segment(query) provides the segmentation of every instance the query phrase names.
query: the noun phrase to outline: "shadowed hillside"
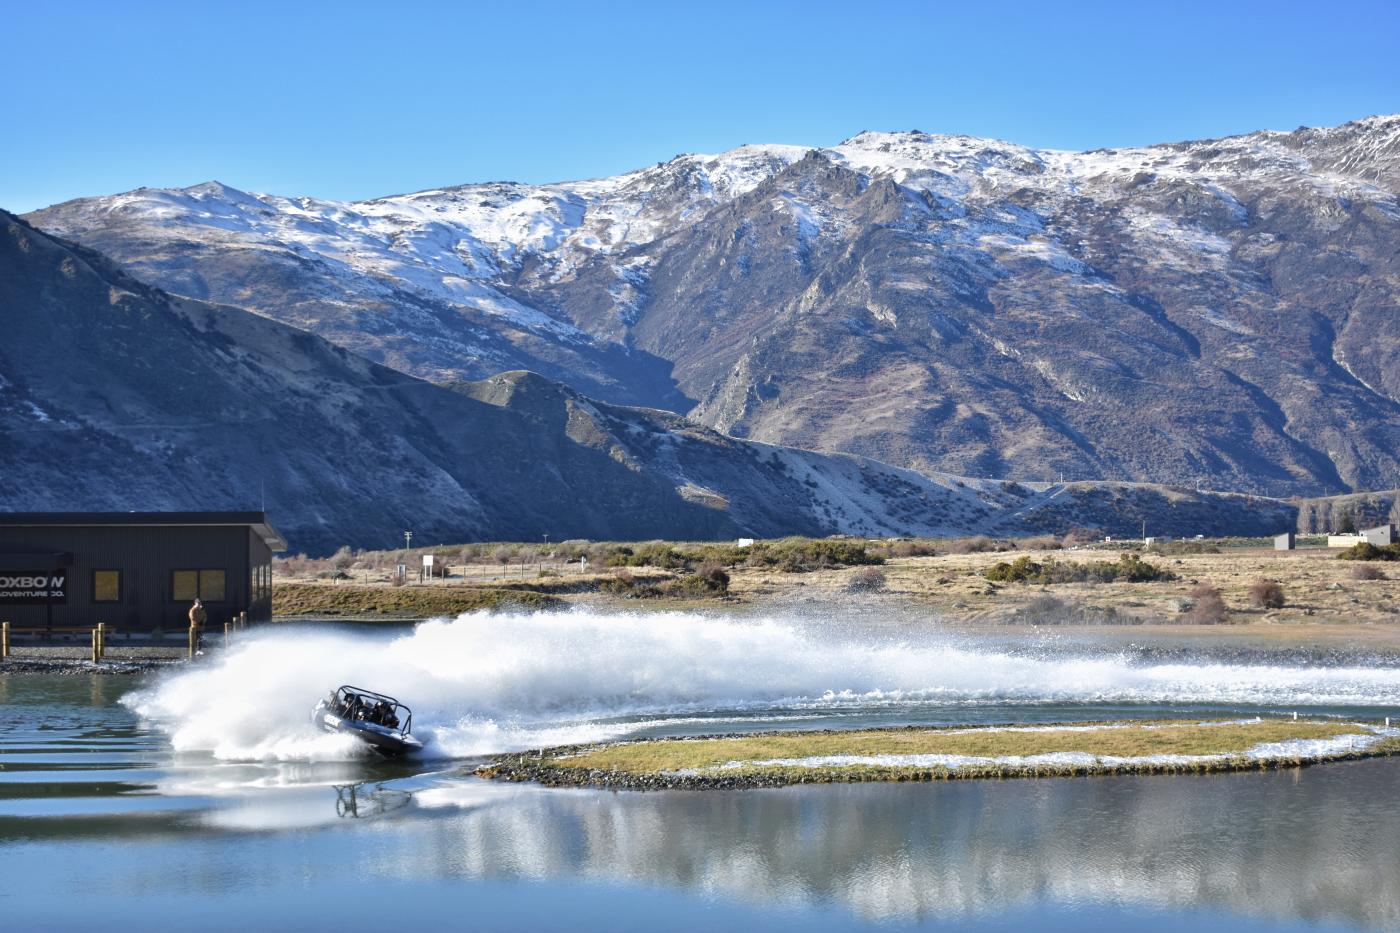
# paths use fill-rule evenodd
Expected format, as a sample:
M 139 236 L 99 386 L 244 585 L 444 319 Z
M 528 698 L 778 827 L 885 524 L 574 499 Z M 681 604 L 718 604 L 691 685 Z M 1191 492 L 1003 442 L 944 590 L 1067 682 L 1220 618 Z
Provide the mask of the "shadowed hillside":
M 478 382 L 437 386 L 371 363 L 308 333 L 241 310 L 168 295 L 129 277 L 96 252 L 42 234 L 14 216 L 0 213 L 0 316 L 7 338 L 0 346 L 0 507 L 12 510 L 216 509 L 266 506 L 295 548 L 323 552 L 344 543 L 390 547 L 407 528 L 422 541 L 585 537 L 599 539 L 771 537 L 787 534 L 946 535 L 986 529 L 1005 534 L 1089 524 L 1125 534 L 1144 508 L 1162 533 L 1179 507 L 1151 491 L 1109 496 L 1107 506 L 1068 510 L 1056 489 L 915 473 L 869 460 L 735 440 L 669 412 L 604 405 L 539 375 L 517 371 Z M 1234 497 L 1208 497 L 1211 507 L 1177 532 L 1223 533 L 1292 522 L 1286 506 Z

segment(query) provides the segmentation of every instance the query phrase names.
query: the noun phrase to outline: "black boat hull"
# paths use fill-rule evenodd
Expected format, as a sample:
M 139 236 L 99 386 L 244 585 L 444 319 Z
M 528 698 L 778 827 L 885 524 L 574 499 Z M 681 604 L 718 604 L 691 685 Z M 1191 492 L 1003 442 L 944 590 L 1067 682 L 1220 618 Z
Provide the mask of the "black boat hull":
M 323 701 L 313 711 L 312 722 L 325 731 L 338 734 L 350 735 L 363 743 L 380 755 L 393 758 L 415 753 L 422 750 L 422 743 L 412 736 L 364 721 L 344 719 L 335 715 Z

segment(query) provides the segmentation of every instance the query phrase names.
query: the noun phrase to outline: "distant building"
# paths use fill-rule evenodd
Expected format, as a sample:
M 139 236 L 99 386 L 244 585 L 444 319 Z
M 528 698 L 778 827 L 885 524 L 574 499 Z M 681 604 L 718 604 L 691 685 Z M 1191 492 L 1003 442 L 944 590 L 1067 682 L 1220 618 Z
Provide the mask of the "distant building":
M 1386 524 L 1363 530 L 1360 535 L 1370 543 L 1378 547 L 1386 546 L 1395 543 L 1397 538 L 1397 532 L 1395 524 Z
M 1292 550 L 1296 548 L 1296 539 L 1295 532 L 1291 531 L 1279 535 L 1274 538 L 1274 550 Z
M 132 513 L 0 513 L 0 617 L 16 628 L 43 631 L 88 629 L 103 621 L 115 632 L 163 630 L 172 633 L 188 627 L 187 613 L 196 596 L 205 604 L 208 626 L 214 629 L 245 611 L 251 621 L 271 620 L 271 562 L 273 553 L 287 547 L 262 512 Z
M 735 545 L 740 548 L 746 548 L 750 547 L 755 543 L 755 539 L 751 538 L 738 538 Z
M 1347 548 L 1366 541 L 1366 536 L 1359 534 L 1341 534 L 1339 535 L 1328 535 L 1327 540 L 1327 548 Z
M 1156 544 L 1164 544 L 1172 541 L 1174 539 L 1170 536 L 1150 536 L 1148 537 L 1144 537 L 1143 542 L 1144 546 L 1152 546 Z

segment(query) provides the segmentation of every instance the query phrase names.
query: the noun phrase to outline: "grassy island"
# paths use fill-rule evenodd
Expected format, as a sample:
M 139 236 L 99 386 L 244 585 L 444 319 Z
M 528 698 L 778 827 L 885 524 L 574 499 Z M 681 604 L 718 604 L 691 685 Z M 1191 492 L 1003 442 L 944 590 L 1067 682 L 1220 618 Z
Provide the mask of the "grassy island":
M 562 786 L 592 786 L 633 789 L 762 787 L 792 784 L 871 781 L 922 781 L 971 778 L 1056 776 L 1121 773 L 1200 773 L 1298 766 L 1320 762 L 1400 753 L 1400 730 L 1348 722 L 1252 719 L 1212 721 L 1184 720 L 1074 724 L 769 733 L 633 741 L 549 749 L 508 756 L 478 770 L 481 776 Z

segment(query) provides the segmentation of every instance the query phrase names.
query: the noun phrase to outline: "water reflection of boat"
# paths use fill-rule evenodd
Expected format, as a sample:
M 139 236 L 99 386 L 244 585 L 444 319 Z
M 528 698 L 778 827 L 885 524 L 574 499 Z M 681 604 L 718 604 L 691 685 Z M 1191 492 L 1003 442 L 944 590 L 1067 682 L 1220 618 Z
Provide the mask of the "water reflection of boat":
M 336 811 L 338 816 L 344 818 L 371 818 L 385 815 L 408 805 L 412 799 L 412 792 L 387 787 L 382 784 L 369 785 L 365 782 L 335 786 L 337 794 Z
M 317 703 L 312 713 L 312 722 L 326 731 L 353 736 L 380 754 L 390 758 L 423 750 L 421 742 L 410 734 L 412 726 L 412 711 L 392 697 L 362 688 L 344 685 Z

